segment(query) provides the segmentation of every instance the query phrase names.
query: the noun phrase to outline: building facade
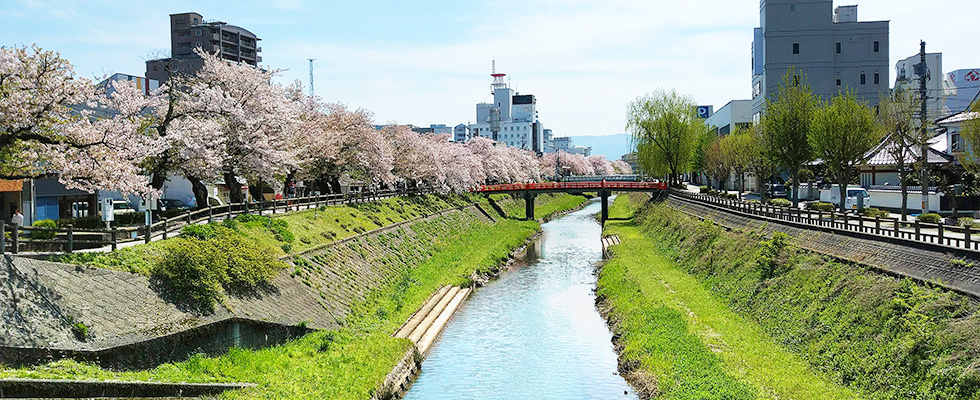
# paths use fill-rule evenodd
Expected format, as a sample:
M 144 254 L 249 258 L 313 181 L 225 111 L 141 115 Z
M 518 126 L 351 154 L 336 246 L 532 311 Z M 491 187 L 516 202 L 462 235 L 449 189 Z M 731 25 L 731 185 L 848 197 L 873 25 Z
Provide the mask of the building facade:
M 753 120 L 759 120 L 767 99 L 776 95 L 779 85 L 789 70 L 794 68 L 793 84 L 803 79 L 816 95 L 826 99 L 849 90 L 860 100 L 876 106 L 881 94 L 889 92 L 889 21 L 858 22 L 857 6 L 843 6 L 833 9 L 833 0 L 761 0 L 761 26 L 755 29 L 752 50 L 753 81 L 752 79 Z
M 499 74 L 494 71 L 491 75 L 493 79 L 492 87 L 493 103 L 477 103 L 476 108 L 476 122 L 469 125 L 469 130 L 472 137 L 487 137 L 511 147 L 516 147 L 542 154 L 545 152 L 544 128 L 538 119 L 536 107 L 536 97 L 532 94 L 523 95 L 515 92 L 504 80 L 505 74 Z M 496 117 L 499 112 L 499 132 L 494 132 L 491 128 L 491 119 Z
M 203 65 L 203 60 L 194 53 L 194 48 L 200 48 L 210 53 L 217 53 L 224 59 L 256 66 L 262 61 L 261 49 L 258 45 L 259 38 L 253 33 L 241 27 L 218 21 L 206 21 L 200 13 L 190 13 L 170 14 L 171 40 L 171 57 L 146 61 L 146 77 L 164 83 L 174 73 L 195 74 Z
M 715 134 L 723 136 L 729 134 L 736 127 L 740 127 L 747 128 L 752 126 L 752 100 L 732 100 L 712 114 L 705 120 L 705 124 L 713 130 Z

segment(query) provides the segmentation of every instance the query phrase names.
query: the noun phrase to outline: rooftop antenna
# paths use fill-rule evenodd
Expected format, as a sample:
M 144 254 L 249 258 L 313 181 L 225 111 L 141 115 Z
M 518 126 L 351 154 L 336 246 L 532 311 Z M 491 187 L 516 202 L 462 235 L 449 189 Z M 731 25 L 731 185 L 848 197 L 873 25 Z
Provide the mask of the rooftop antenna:
M 495 66 L 495 59 L 492 62 L 492 71 L 491 75 L 493 78 L 492 88 L 495 89 L 493 90 L 507 88 L 507 83 L 504 82 L 504 78 L 507 74 L 500 73 L 496 73 Z M 491 94 L 495 93 L 492 90 Z
M 310 63 L 310 70 L 309 85 L 310 97 L 314 97 L 314 77 L 313 72 L 314 70 L 313 63 L 316 59 L 311 58 L 309 59 L 308 59 Z

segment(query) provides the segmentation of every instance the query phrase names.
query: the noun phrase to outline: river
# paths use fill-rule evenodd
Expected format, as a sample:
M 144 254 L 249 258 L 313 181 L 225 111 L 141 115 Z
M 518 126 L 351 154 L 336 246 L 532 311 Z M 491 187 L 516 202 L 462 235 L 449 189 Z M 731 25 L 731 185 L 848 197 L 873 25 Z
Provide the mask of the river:
M 476 291 L 454 317 L 422 365 L 422 372 L 407 394 L 406 399 L 420 400 L 443 399 L 638 399 L 617 371 L 617 357 L 611 343 L 611 334 L 595 307 L 593 264 L 601 259 L 601 228 L 594 217 L 601 205 L 594 201 L 583 209 L 542 225 L 543 235 L 529 251 L 528 258 L 517 264 L 499 278 Z

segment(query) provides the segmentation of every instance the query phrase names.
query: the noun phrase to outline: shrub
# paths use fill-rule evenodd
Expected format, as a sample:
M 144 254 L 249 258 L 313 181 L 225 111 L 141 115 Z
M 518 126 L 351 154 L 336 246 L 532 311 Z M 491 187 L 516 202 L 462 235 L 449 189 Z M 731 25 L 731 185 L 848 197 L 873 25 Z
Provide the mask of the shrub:
M 825 202 L 814 202 L 812 203 L 808 203 L 806 207 L 808 210 L 826 212 L 832 212 L 835 210 L 835 206 L 831 203 Z
M 218 229 L 219 225 L 213 224 L 207 224 L 201 225 L 191 224 L 193 225 L 188 225 L 182 228 L 181 233 L 184 236 L 194 238 L 201 240 L 205 240 L 213 238 L 218 235 Z
M 968 217 L 959 217 L 957 221 L 958 226 L 964 227 L 968 227 L 974 229 L 980 228 L 980 224 L 972 218 Z
M 782 207 L 788 207 L 792 205 L 792 203 L 790 200 L 786 199 L 778 198 L 774 198 L 776 199 L 769 199 L 768 202 L 769 204 Z
M 81 322 L 77 322 L 72 325 L 72 332 L 77 339 L 84 342 L 88 337 L 88 329 L 85 324 Z
M 55 238 L 57 232 L 53 231 L 32 230 L 30 234 L 31 239 L 37 239 L 46 240 Z M 53 229 L 57 228 L 57 223 L 54 221 L 49 219 L 45 219 L 34 222 L 33 227 Z
M 710 189 L 708 186 L 700 186 L 699 189 L 699 193 L 703 193 L 701 194 L 707 193 L 711 190 Z
M 782 232 L 773 232 L 772 239 L 759 242 L 759 247 L 755 255 L 755 261 L 756 267 L 760 274 L 760 279 L 764 280 L 772 278 L 779 274 L 779 264 L 778 259 L 779 255 L 787 245 L 789 240 L 789 236 Z
M 888 211 L 883 210 L 871 207 L 864 209 L 861 213 L 863 216 L 871 218 L 886 218 L 890 215 Z
M 194 236 L 176 238 L 169 244 L 167 253 L 153 269 L 151 274 L 174 290 L 175 297 L 186 299 L 189 304 L 201 310 L 210 310 L 225 291 L 246 291 L 268 282 L 286 265 L 276 258 L 273 251 L 246 238 L 231 229 L 219 226 L 212 226 L 214 236 L 206 239 L 200 239 Z
M 929 213 L 925 214 L 921 214 L 915 218 L 918 222 L 925 223 L 937 224 L 941 222 L 941 218 L 940 215 L 933 213 Z

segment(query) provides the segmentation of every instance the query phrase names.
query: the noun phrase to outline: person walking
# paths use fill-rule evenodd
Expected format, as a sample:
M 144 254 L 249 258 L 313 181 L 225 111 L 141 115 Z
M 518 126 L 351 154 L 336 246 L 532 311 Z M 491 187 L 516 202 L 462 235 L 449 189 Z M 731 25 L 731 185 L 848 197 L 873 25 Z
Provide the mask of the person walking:
M 14 214 L 11 219 L 11 223 L 14 225 L 18 228 L 23 227 L 24 221 L 24 217 L 21 212 L 22 211 L 19 208 L 15 209 Z

